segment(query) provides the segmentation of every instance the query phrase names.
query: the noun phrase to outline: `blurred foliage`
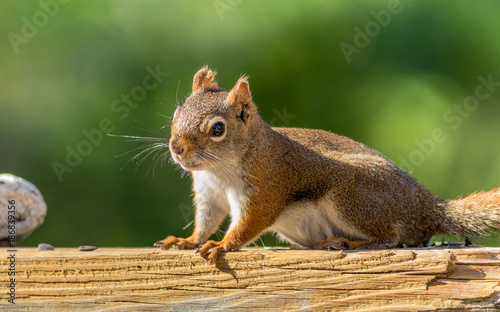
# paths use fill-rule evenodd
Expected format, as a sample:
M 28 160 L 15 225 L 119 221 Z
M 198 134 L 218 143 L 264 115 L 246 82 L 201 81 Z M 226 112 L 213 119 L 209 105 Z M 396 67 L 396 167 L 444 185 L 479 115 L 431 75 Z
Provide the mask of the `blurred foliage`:
M 218 82 L 223 88 L 230 89 L 241 73 L 249 74 L 253 97 L 264 119 L 278 126 L 321 128 L 350 137 L 376 149 L 401 166 L 412 156 L 419 161 L 411 169 L 413 175 L 441 198 L 454 198 L 481 189 L 500 187 L 500 89 L 493 90 L 457 127 L 444 116 L 475 93 L 480 76 L 500 82 L 500 2 L 496 1 L 393 1 L 224 1 L 71 1 L 64 5 L 54 0 L 3 1 L 0 16 L 2 35 L 0 50 L 0 171 L 18 175 L 35 184 L 41 191 L 48 205 L 48 214 L 44 224 L 20 246 L 34 246 L 42 241 L 59 247 L 92 244 L 100 246 L 148 246 L 167 235 L 189 236 L 193 226 L 183 229 L 193 218 L 189 177 L 181 178 L 179 170 L 169 163 L 146 175 L 153 161 L 149 159 L 140 166 L 126 163 L 134 154 L 116 157 L 139 146 L 123 139 L 105 136 L 71 173 L 64 173 L 60 183 L 52 167 L 53 162 L 65 163 L 68 147 L 75 149 L 86 138 L 81 131 L 97 129 L 103 119 L 110 118 L 114 134 L 168 137 L 168 117 L 189 93 L 193 74 L 205 64 L 218 71 Z M 148 66 L 169 73 L 167 77 L 130 111 L 129 118 L 120 119 L 121 114 L 112 110 L 112 103 L 142 84 Z M 355 45 L 356 27 L 366 34 L 371 31 L 368 44 L 351 55 L 348 63 L 340 44 Z M 417 142 L 426 142 L 439 127 L 447 139 L 435 145 L 421 162 L 415 154 L 422 151 Z M 261 243 L 273 246 L 278 241 L 268 234 Z M 500 238 L 475 241 L 499 246 Z M 12 44 L 12 34 L 24 37 L 23 43 Z M 396 4 L 399 12 L 382 15 Z

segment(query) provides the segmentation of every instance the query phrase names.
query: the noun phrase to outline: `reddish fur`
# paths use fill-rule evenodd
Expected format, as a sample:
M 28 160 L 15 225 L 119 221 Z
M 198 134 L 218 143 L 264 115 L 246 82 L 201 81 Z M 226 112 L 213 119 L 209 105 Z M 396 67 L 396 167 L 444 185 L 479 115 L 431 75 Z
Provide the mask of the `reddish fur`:
M 492 190 L 473 193 L 466 197 L 449 201 L 445 203 L 448 221 L 443 228 L 444 232 L 466 237 L 473 236 L 482 236 L 491 234 L 493 229 L 500 229 L 500 189 L 494 189 Z
M 462 199 L 457 199 L 453 201 L 460 203 L 464 205 L 472 205 L 486 207 L 497 207 L 500 201 L 500 188 L 496 189 L 493 189 L 489 191 L 485 191 L 477 192 L 471 194 Z
M 228 97 L 228 101 L 233 104 L 243 103 L 247 104 L 251 102 L 251 95 L 248 82 L 248 78 L 245 76 L 241 76 L 243 77 L 240 77 L 236 84 L 233 88 L 229 93 Z
M 217 90 L 219 88 L 216 82 L 213 82 L 216 72 L 213 71 L 208 69 L 208 66 L 205 66 L 197 72 L 194 77 L 193 82 L 192 92 L 194 92 L 202 88 L 207 89 Z
M 175 150 L 177 143 L 187 149 L 196 147 L 190 141 L 193 136 L 189 129 L 189 124 L 203 121 L 205 111 L 218 110 L 223 103 L 231 104 L 238 118 L 242 118 L 245 124 L 244 133 L 235 134 L 245 138 L 246 152 L 240 161 L 246 186 L 254 191 L 248 193 L 248 204 L 244 207 L 239 223 L 227 233 L 222 241 L 202 241 L 197 221 L 192 237 L 183 239 L 170 236 L 156 244 L 163 249 L 176 248 L 199 248 L 199 254 L 213 264 L 220 253 L 236 250 L 254 240 L 264 231 L 274 224 L 291 204 L 302 201 L 316 202 L 326 197 L 334 198 L 334 209 L 351 232 L 359 232 L 364 239 L 349 240 L 344 237 L 326 237 L 316 243 L 316 248 L 327 249 L 388 248 L 403 243 L 409 246 L 417 246 L 428 241 L 433 234 L 443 232 L 466 236 L 473 235 L 485 235 L 493 229 L 500 229 L 500 189 L 472 194 L 463 199 L 448 201 L 438 199 L 411 177 L 377 152 L 353 140 L 326 131 L 288 128 L 272 128 L 261 119 L 252 100 L 247 77 L 241 77 L 229 92 L 223 91 L 213 82 L 215 73 L 204 66 L 195 76 L 193 82 L 193 93 L 203 89 L 203 94 L 198 93 L 189 100 L 204 110 L 196 115 L 191 110 L 172 129 L 171 150 Z

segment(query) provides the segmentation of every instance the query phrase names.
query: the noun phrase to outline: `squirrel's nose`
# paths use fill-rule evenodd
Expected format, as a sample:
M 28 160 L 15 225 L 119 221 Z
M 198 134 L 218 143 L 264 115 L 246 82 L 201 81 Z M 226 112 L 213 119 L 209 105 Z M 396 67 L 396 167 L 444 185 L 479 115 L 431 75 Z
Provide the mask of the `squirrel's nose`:
M 185 149 L 184 144 L 181 144 L 183 143 L 178 141 L 180 140 L 174 140 L 176 141 L 171 141 L 170 146 L 171 151 L 180 156 L 185 152 Z
M 183 154 L 185 150 L 185 148 L 180 146 L 176 146 L 174 149 L 174 152 L 179 155 Z

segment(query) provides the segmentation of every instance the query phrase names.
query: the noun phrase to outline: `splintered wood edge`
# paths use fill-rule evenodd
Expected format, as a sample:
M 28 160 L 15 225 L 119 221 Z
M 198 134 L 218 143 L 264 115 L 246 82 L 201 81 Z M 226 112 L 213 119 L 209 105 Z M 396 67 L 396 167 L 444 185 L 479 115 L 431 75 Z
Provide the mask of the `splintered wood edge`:
M 500 307 L 500 248 L 426 249 L 403 249 L 368 251 L 341 251 L 297 250 L 282 248 L 250 248 L 228 253 L 218 259 L 216 266 L 209 266 L 195 251 L 162 250 L 150 248 L 102 248 L 92 251 L 82 251 L 72 248 L 57 249 L 53 251 L 40 251 L 33 248 L 20 248 L 15 251 L 16 307 L 27 307 L 36 311 L 49 308 L 54 311 L 75 310 L 93 308 L 126 311 L 161 311 L 175 308 L 212 310 L 241 309 L 325 309 L 335 311 L 350 309 L 382 311 L 477 308 L 494 310 Z M 5 256 L 0 259 L 0 284 L 9 286 L 11 262 L 7 248 L 2 248 Z M 0 293 L 0 311 L 11 308 L 6 290 Z

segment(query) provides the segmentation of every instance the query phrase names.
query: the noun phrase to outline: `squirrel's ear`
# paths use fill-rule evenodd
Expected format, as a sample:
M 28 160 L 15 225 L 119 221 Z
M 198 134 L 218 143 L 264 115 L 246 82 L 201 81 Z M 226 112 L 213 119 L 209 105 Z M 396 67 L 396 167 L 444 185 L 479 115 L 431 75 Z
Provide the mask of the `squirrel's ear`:
M 228 98 L 228 102 L 234 105 L 237 104 L 250 104 L 252 100 L 250 91 L 249 87 L 248 78 L 249 77 L 243 76 L 241 77 L 240 77 L 236 84 L 231 90 L 229 93 Z
M 207 65 L 206 65 L 198 71 L 195 75 L 193 81 L 193 85 L 192 92 L 194 92 L 202 88 L 207 89 L 219 89 L 217 83 L 213 81 L 216 74 L 216 72 L 211 70 L 209 70 Z

